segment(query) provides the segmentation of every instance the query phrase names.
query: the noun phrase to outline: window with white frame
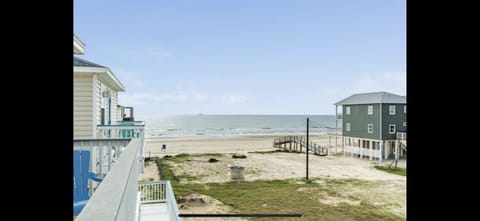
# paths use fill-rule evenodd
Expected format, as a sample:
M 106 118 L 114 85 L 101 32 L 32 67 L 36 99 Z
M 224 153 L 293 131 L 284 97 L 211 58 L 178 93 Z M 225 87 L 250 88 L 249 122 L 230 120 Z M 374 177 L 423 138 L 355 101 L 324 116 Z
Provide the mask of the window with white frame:
M 406 122 L 405 122 L 403 122 L 403 126 L 405 126 L 406 128 L 407 124 Z
M 345 128 L 346 131 L 351 131 L 351 127 L 350 123 L 346 123 Z
M 373 133 L 373 124 L 369 124 L 367 125 L 368 133 Z
M 368 115 L 373 115 L 373 107 L 374 106 L 370 105 L 368 107 Z
M 395 134 L 396 130 L 396 128 L 395 124 L 389 124 L 389 134 Z
M 395 105 L 390 105 L 389 108 L 389 114 L 391 115 L 395 115 L 395 114 L 396 110 L 395 112 L 396 108 Z
M 407 107 L 408 106 L 404 105 L 404 113 L 407 113 Z
M 346 115 L 350 115 L 350 106 L 346 106 Z

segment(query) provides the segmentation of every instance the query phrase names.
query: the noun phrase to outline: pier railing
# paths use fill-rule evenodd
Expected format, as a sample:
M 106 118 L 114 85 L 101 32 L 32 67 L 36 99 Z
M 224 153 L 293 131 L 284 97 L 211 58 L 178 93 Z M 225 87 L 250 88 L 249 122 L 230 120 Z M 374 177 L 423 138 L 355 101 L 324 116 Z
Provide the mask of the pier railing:
M 276 138 L 273 143 L 273 147 L 277 148 L 281 148 L 285 150 L 285 151 L 294 152 L 302 152 L 302 148 L 306 148 L 306 137 L 302 136 L 283 136 L 285 137 Z M 322 146 L 317 144 L 312 141 L 308 141 L 309 147 L 309 151 L 313 152 L 316 155 L 324 156 L 328 155 L 328 147 L 326 146 Z

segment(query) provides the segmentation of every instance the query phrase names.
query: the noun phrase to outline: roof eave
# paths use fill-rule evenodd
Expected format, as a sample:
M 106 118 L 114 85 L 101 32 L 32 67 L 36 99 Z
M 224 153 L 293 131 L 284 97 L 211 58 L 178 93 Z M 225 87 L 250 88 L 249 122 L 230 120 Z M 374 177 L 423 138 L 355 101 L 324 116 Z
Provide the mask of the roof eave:
M 338 102 L 333 105 L 339 106 L 340 105 L 356 105 L 373 104 L 406 104 L 406 101 L 389 101 L 387 102 L 368 102 L 356 103 L 342 102 Z
M 82 54 L 80 55 L 84 54 L 85 50 L 85 45 L 74 33 L 74 39 L 73 43 L 74 47 L 74 54 Z
M 116 87 L 117 91 L 121 91 L 121 92 L 125 91 L 125 87 L 118 79 L 109 68 L 106 68 L 106 72 L 109 77 L 114 83 Z
M 84 73 L 101 74 L 106 77 L 102 78 L 103 79 L 107 80 L 106 84 L 109 84 L 110 88 L 111 86 L 114 90 L 122 92 L 125 91 L 125 86 L 120 82 L 109 68 L 103 67 L 90 67 L 78 66 L 74 66 L 74 73 Z

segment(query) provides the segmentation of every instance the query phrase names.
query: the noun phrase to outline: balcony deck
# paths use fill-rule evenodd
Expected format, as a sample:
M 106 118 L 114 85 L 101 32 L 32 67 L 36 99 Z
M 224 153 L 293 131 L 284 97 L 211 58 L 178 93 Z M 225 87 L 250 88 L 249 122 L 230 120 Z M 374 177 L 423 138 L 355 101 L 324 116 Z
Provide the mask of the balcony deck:
M 135 221 L 139 220 L 164 220 L 181 221 L 172 187 L 169 181 L 138 182 L 137 178 L 143 163 L 143 155 L 143 136 L 135 138 L 125 139 L 113 138 L 115 139 L 109 139 L 74 140 L 74 149 L 86 150 L 90 150 L 93 154 L 90 167 L 90 171 L 99 174 L 105 175 L 99 185 L 89 185 L 90 199 L 78 216 L 73 218 L 77 221 L 106 221 L 129 220 Z M 97 167 L 97 162 L 101 165 L 106 164 L 105 170 L 102 170 L 103 166 Z M 115 153 L 112 153 L 111 147 L 115 149 Z M 102 161 L 104 155 L 106 155 L 106 159 Z
M 154 204 L 145 204 L 140 206 L 140 213 L 141 221 L 153 221 L 166 220 L 170 220 L 168 211 L 166 203 L 158 203 Z

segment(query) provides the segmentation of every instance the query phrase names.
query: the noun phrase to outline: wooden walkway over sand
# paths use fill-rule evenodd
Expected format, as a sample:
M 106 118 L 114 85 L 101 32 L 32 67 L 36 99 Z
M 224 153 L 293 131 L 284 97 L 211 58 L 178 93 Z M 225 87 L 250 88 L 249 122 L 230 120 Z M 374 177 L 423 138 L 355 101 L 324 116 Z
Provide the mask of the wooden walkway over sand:
M 273 143 L 273 147 L 277 148 L 281 148 L 283 151 L 288 152 L 296 152 L 298 153 L 305 152 L 301 150 L 304 148 L 306 149 L 306 138 L 303 136 L 285 136 L 280 138 L 276 138 Z M 313 154 L 321 156 L 325 156 L 328 155 L 328 148 L 325 146 L 321 146 L 311 141 L 309 141 L 309 151 L 313 152 Z

